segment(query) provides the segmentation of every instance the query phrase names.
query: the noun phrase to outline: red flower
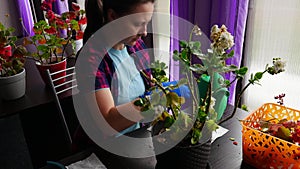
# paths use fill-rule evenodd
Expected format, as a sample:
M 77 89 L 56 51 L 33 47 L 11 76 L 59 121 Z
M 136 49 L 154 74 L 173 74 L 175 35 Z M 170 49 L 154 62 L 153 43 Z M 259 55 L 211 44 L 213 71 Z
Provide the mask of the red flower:
M 76 13 L 74 11 L 70 11 L 68 17 L 70 20 L 76 19 Z
M 41 5 L 41 9 L 44 11 L 52 10 L 52 1 L 51 3 L 46 1 L 43 1 Z
M 12 56 L 12 48 L 9 44 L 9 46 L 6 46 L 2 48 L 0 48 L 0 55 L 3 59 L 7 60 L 8 58 Z
M 56 29 L 52 27 L 48 28 L 50 29 L 45 29 L 45 32 L 49 34 L 56 34 Z
M 53 21 L 55 18 L 55 13 L 53 11 L 49 10 L 48 10 L 46 14 L 46 18 L 50 20 L 48 21 Z
M 5 56 L 10 57 L 12 56 L 12 48 L 9 44 L 9 46 L 4 47 L 5 51 Z
M 4 47 L 1 47 L 0 50 L 0 56 L 4 55 L 5 53 Z
M 79 30 L 76 35 L 76 40 L 83 39 L 83 35 L 84 35 L 83 31 Z
M 79 25 L 83 25 L 87 23 L 87 21 L 86 17 L 82 17 L 84 18 L 81 18 L 78 22 Z
M 72 9 L 76 11 L 79 11 L 80 10 L 80 6 L 77 4 L 73 2 L 72 3 Z
M 64 22 L 64 21 L 60 19 L 59 18 L 56 22 L 57 25 L 61 27 L 63 27 L 65 23 Z

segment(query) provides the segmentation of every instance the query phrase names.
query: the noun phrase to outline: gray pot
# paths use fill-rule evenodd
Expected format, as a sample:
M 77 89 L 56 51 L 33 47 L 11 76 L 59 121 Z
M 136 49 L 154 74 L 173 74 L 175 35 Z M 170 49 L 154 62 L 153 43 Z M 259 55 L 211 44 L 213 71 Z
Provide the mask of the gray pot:
M 0 77 L 0 98 L 4 100 L 13 100 L 21 97 L 25 95 L 26 84 L 25 77 L 26 73 L 24 68 L 23 71 L 20 73 L 12 76 L 6 77 Z

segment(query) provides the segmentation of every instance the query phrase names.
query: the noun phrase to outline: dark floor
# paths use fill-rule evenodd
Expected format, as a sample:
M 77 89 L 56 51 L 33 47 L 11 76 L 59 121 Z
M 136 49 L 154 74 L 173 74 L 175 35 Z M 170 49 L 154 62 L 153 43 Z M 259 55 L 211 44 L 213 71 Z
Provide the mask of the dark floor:
M 2 119 L 0 119 L 0 168 L 3 169 L 32 169 L 33 167 L 31 163 L 31 159 L 23 133 L 21 123 L 18 115 L 14 115 L 14 116 L 7 117 Z
M 17 114 L 6 117 L 2 117 L 0 120 L 0 169 L 36 169 L 44 167 L 47 163 L 47 161 L 58 161 L 70 155 L 70 145 L 66 140 L 66 138 L 62 129 L 62 125 L 59 119 L 57 109 L 54 103 L 49 103 L 44 105 L 40 105 L 36 107 L 27 109 Z M 70 121 L 76 122 L 70 125 L 72 129 L 71 132 L 74 132 L 74 128 L 78 125 L 74 116 L 66 113 L 66 118 Z M 65 101 L 69 105 L 73 105 L 68 101 L 73 101 L 70 99 Z

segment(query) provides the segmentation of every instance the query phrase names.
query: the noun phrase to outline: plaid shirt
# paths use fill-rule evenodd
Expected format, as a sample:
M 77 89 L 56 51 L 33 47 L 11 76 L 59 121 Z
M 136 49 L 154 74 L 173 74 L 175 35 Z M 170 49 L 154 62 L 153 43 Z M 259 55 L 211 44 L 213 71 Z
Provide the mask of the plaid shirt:
M 108 54 L 107 50 L 96 50 L 97 45 L 95 41 L 94 43 L 87 43 L 85 47 L 80 51 L 80 57 L 76 63 L 76 74 L 78 82 L 78 87 L 81 93 L 91 92 L 91 88 L 97 89 L 106 88 L 110 88 L 110 89 L 115 100 L 118 95 L 118 88 L 117 83 L 112 83 L 113 80 L 117 80 L 117 78 L 112 60 Z M 151 76 L 150 65 L 150 59 L 149 55 L 146 50 L 146 46 L 140 38 L 135 45 L 131 47 L 127 46 L 127 49 L 130 55 L 133 57 L 138 71 L 143 70 L 149 77 Z M 83 130 L 82 127 L 78 127 L 74 135 L 74 143 L 72 149 L 76 150 L 80 149 L 81 145 L 83 147 L 90 144 L 94 145 L 94 142 L 91 140 L 89 138 Z M 150 83 L 142 75 L 146 89 L 150 88 Z
M 105 49 L 105 54 L 102 61 L 101 62 L 96 73 L 95 86 L 95 90 L 103 88 L 110 88 L 115 101 L 118 95 L 118 83 L 115 82 L 118 78 L 116 73 L 115 72 L 115 68 L 113 64 L 113 61 L 106 50 Z M 128 53 L 134 58 L 135 64 L 137 66 L 137 70 L 142 71 L 143 71 L 150 77 L 151 73 L 149 67 L 150 69 L 150 59 L 149 54 L 145 51 L 146 47 L 143 41 L 141 39 L 137 41 L 135 45 L 131 47 L 127 46 Z M 146 89 L 150 87 L 150 83 L 141 75 L 143 79 L 145 86 Z

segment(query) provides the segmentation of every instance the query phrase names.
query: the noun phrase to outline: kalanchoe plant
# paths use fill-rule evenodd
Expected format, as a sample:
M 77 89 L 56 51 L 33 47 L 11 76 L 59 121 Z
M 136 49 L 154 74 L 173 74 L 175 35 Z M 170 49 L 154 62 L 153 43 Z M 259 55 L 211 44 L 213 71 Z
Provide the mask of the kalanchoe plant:
M 35 35 L 29 38 L 25 38 L 24 43 L 26 45 L 31 44 L 36 47 L 36 51 L 28 54 L 33 58 L 41 63 L 40 64 L 57 62 L 65 58 L 65 51 L 68 45 L 71 44 L 74 50 L 75 46 L 74 40 L 82 39 L 83 35 L 82 26 L 86 24 L 85 10 L 80 9 L 78 4 L 72 2 L 72 8 L 74 11 L 65 12 L 60 15 L 53 12 L 52 8 L 52 4 L 54 0 L 44 0 L 42 3 L 41 8 L 46 14 L 47 21 L 45 20 L 41 20 L 34 24 L 33 30 Z M 53 58 L 51 57 L 56 56 Z
M 26 48 L 22 46 L 16 46 L 15 42 L 17 39 L 17 37 L 12 35 L 15 30 L 14 28 L 10 27 L 11 28 L 6 28 L 3 23 L 0 22 L 0 75 L 1 77 L 5 77 L 12 76 L 21 72 L 24 68 L 24 64 L 25 60 L 24 56 L 27 52 Z
M 262 78 L 263 74 L 267 72 L 274 75 L 284 71 L 285 62 L 282 62 L 280 58 L 274 58 L 272 67 L 267 65 L 264 71 L 252 74 L 246 86 L 244 86 L 235 102 L 233 114 L 227 118 L 220 119 L 218 116 L 222 116 L 223 112 L 216 112 L 215 107 L 216 100 L 214 95 L 223 88 L 227 88 L 237 80 L 244 78 L 248 70 L 248 67 L 239 67 L 235 65 L 227 65 L 226 60 L 234 57 L 234 51 L 230 49 L 234 46 L 233 36 L 227 30 L 226 26 L 222 25 L 220 28 L 216 25 L 212 26 L 210 38 L 211 42 L 210 49 L 205 53 L 201 51 L 201 43 L 198 41 L 192 41 L 193 35 L 201 36 L 201 31 L 198 26 L 194 26 L 190 33 L 190 37 L 188 41 L 180 41 L 180 50 L 173 51 L 173 60 L 179 60 L 183 67 L 182 71 L 186 78 L 180 79 L 176 85 L 163 86 L 159 76 L 154 76 L 153 78 L 147 77 L 154 85 L 150 90 L 153 92 L 147 97 L 143 97 L 136 101 L 135 104 L 142 107 L 143 113 L 147 116 L 152 113 L 156 118 L 152 123 L 153 126 L 160 125 L 159 131 L 154 134 L 159 134 L 165 132 L 169 133 L 170 138 L 176 139 L 180 132 L 189 131 L 182 142 L 185 144 L 197 144 L 203 136 L 203 130 L 210 132 L 210 133 L 218 128 L 218 123 L 221 123 L 233 117 L 239 104 L 241 95 L 252 84 L 257 84 Z M 191 91 L 192 109 L 191 113 L 187 113 L 182 109 L 182 105 L 185 101 L 184 97 L 179 97 L 173 90 L 180 87 L 182 85 L 187 85 Z M 204 97 L 200 97 L 198 93 L 199 89 L 195 86 L 209 76 L 207 88 Z M 232 81 L 225 79 L 221 76 L 215 76 L 221 74 L 233 72 L 236 78 Z M 192 56 L 200 59 L 202 63 L 198 64 L 192 62 Z M 177 125 L 171 129 L 173 130 L 169 130 L 172 125 Z M 218 77 L 217 79 L 209 77 Z

